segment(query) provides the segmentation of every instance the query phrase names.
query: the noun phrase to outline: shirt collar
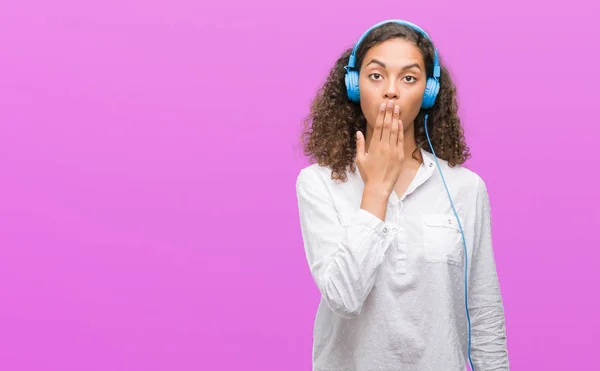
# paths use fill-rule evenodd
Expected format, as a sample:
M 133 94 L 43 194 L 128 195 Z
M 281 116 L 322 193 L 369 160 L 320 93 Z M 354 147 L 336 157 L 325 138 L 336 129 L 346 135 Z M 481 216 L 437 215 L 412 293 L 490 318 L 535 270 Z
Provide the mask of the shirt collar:
M 424 177 L 425 175 L 425 180 L 429 178 L 432 174 L 434 170 L 435 164 L 435 160 L 433 154 L 427 151 L 422 148 L 419 148 L 423 162 L 421 166 L 425 169 Z M 354 163 L 356 168 L 356 172 L 353 177 L 351 174 L 348 178 L 354 178 L 355 185 L 358 186 L 360 185 L 362 188 L 362 179 L 355 158 Z
M 420 148 L 420 152 L 423 159 L 423 164 L 421 165 L 427 168 L 433 167 L 435 166 L 435 162 L 433 154 L 427 151 L 422 148 Z

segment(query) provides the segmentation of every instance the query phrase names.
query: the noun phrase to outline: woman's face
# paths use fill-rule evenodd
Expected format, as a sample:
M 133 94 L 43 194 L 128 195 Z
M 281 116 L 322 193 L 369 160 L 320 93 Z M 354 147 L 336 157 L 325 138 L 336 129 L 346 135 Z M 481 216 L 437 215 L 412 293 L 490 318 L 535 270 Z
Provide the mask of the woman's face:
M 393 101 L 400 109 L 400 119 L 404 127 L 404 131 L 411 130 L 415 119 L 418 115 L 426 86 L 426 75 L 423 57 L 417 46 L 405 39 L 395 38 L 383 42 L 369 49 L 363 60 L 359 74 L 360 105 L 371 132 L 375 126 L 375 122 L 380 104 L 384 102 Z

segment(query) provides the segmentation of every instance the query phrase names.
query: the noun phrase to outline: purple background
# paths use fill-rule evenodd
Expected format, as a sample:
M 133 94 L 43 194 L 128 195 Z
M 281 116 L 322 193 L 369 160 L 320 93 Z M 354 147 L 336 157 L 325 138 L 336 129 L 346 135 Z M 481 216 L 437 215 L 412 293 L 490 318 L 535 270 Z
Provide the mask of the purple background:
M 306 163 L 297 146 L 301 119 L 335 59 L 371 25 L 387 18 L 406 18 L 424 27 L 433 37 L 458 86 L 461 115 L 473 156 L 467 165 L 486 179 L 492 203 L 496 254 L 506 310 L 512 370 L 590 370 L 598 368 L 597 338 L 600 334 L 598 274 L 600 216 L 595 171 L 600 167 L 598 113 L 599 2 L 593 1 L 454 1 L 386 2 L 302 1 L 209 2 L 185 0 L 6 1 L 0 5 L 0 370 L 13 371 L 86 370 L 278 370 L 310 370 L 313 320 L 319 295 L 309 274 L 299 230 L 295 189 L 296 174 Z

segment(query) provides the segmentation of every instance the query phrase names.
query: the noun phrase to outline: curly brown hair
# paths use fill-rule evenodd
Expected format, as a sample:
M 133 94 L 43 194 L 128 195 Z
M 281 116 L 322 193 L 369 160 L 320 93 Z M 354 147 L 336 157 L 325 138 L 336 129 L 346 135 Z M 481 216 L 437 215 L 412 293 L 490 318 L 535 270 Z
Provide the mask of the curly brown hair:
M 326 80 L 311 103 L 309 115 L 303 119 L 303 130 L 301 134 L 302 149 L 305 155 L 322 166 L 329 166 L 332 171 L 331 176 L 333 180 L 347 181 L 346 171 L 355 172 L 356 141 L 356 132 L 360 130 L 365 135 L 367 123 L 359 103 L 350 101 L 347 96 L 347 90 L 345 84 L 345 67 L 348 63 L 353 48 L 348 48 L 336 61 Z M 455 86 L 446 67 L 442 63 L 441 58 L 438 51 L 438 59 L 440 66 L 440 89 L 434 106 L 428 110 L 428 131 L 431 142 L 437 157 L 447 161 L 451 167 L 464 163 L 470 156 L 470 151 L 465 142 L 463 129 L 457 114 L 458 108 Z M 387 23 L 371 31 L 363 41 L 357 50 L 356 57 L 356 66 L 361 66 L 365 55 L 370 48 L 389 39 L 402 38 L 413 42 L 420 50 L 423 56 L 428 77 L 432 76 L 434 48 L 431 42 L 419 32 L 409 27 L 395 23 Z M 412 156 L 418 159 L 415 155 L 421 148 L 431 153 L 424 126 L 425 111 L 421 109 L 414 122 L 415 139 L 417 147 Z

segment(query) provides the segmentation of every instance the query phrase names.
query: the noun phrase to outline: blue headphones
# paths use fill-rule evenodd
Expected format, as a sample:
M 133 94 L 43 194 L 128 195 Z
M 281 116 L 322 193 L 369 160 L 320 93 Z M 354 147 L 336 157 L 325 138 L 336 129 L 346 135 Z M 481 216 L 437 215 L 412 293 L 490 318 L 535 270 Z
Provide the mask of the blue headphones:
M 348 98 L 354 102 L 360 102 L 359 85 L 359 72 L 355 69 L 356 57 L 356 53 L 359 46 L 365 37 L 375 28 L 387 23 L 395 23 L 408 26 L 419 32 L 430 41 L 432 40 L 426 32 L 416 25 L 410 22 L 402 20 L 387 20 L 378 23 L 371 27 L 359 38 L 354 47 L 350 56 L 348 65 L 344 67 L 346 70 L 345 81 Z M 433 107 L 440 88 L 439 79 L 440 73 L 440 69 L 437 50 L 434 46 L 434 61 L 433 77 L 428 77 L 421 107 L 425 109 Z

